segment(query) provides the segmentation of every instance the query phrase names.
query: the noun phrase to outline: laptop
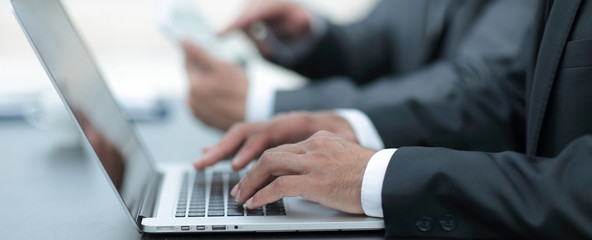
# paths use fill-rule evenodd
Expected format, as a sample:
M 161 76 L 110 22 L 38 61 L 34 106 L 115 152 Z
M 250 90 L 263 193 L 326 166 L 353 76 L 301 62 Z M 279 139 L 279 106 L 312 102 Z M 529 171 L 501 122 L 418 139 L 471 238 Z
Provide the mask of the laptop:
M 59 0 L 11 0 L 13 11 L 53 84 L 74 119 L 87 147 L 101 167 L 105 176 L 129 217 L 136 225 L 139 232 L 162 233 L 293 231 L 372 230 L 385 228 L 382 219 L 344 213 L 306 200 L 300 197 L 287 197 L 258 209 L 245 209 L 228 196 L 230 189 L 245 172 L 233 172 L 228 165 L 221 164 L 203 171 L 196 171 L 190 166 L 156 165 L 146 150 L 137 134 L 133 125 L 126 117 L 106 84 L 91 55 L 76 32 Z

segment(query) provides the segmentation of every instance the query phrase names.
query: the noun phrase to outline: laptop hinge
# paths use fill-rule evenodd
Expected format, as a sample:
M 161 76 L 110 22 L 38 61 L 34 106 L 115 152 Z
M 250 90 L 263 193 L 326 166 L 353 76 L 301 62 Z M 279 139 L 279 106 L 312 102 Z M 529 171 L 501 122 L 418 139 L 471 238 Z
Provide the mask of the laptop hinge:
M 155 176 L 150 182 L 147 186 L 147 191 L 142 200 L 139 207 L 139 211 L 136 218 L 136 223 L 141 231 L 143 228 L 141 223 L 143 218 L 149 218 L 153 217 L 156 201 L 157 203 L 157 198 L 160 187 L 163 174 L 159 172 Z

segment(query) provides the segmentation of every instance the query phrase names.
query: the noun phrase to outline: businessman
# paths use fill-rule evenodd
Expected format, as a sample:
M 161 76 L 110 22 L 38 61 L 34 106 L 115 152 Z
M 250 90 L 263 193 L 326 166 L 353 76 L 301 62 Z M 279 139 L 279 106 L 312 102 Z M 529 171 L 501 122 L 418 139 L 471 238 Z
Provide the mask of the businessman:
M 295 71 L 311 79 L 313 83 L 307 87 L 293 91 L 276 91 L 256 80 L 247 81 L 247 77 L 239 67 L 213 58 L 202 51 L 198 54 L 190 54 L 192 46 L 186 43 L 187 69 L 190 85 L 189 103 L 194 114 L 207 124 L 226 130 L 235 122 L 269 120 L 275 113 L 297 110 L 314 110 L 340 108 L 354 108 L 364 111 L 411 99 L 440 100 L 459 85 L 481 85 L 491 80 L 492 73 L 502 68 L 519 52 L 519 45 L 533 20 L 536 1 L 514 1 L 510 0 L 480 1 L 383 0 L 379 2 L 366 18 L 354 24 L 343 26 L 333 24 L 318 15 L 292 3 L 280 1 L 261 0 L 251 2 L 242 15 L 225 32 L 240 29 L 248 33 L 254 22 L 265 22 L 269 30 L 267 37 L 253 39 L 261 54 L 269 60 Z
M 495 153 L 424 147 L 405 147 L 375 152 L 329 132 L 322 131 L 299 143 L 284 145 L 265 151 L 259 160 L 232 191 L 238 202 L 254 208 L 286 196 L 301 196 L 324 205 L 348 212 L 384 218 L 387 236 L 414 237 L 543 239 L 592 239 L 592 192 L 589 187 L 592 180 L 592 89 L 592 2 L 577 0 L 541 1 L 539 14 L 532 36 L 525 41 L 521 53 L 501 79 L 493 82 L 486 88 L 458 88 L 452 97 L 443 102 L 409 101 L 382 108 L 384 114 L 368 113 L 384 142 L 397 142 L 404 141 L 422 143 L 442 135 L 457 134 L 459 141 L 522 141 L 526 151 Z M 253 127 L 247 124 L 236 128 L 249 129 L 248 133 L 262 133 L 259 129 L 283 122 L 285 134 L 308 128 L 304 124 L 299 127 L 287 125 L 304 112 Z M 508 138 L 466 138 L 462 135 L 474 136 L 477 132 L 490 133 L 492 129 L 503 132 Z M 272 139 L 276 142 L 291 138 L 284 135 L 282 139 L 270 132 L 263 132 L 268 135 L 254 134 L 261 138 Z M 217 152 L 224 147 L 219 144 L 207 153 Z M 521 70 L 526 64 L 528 71 Z M 348 131 L 344 125 L 341 131 Z M 245 134 L 252 140 L 253 135 Z

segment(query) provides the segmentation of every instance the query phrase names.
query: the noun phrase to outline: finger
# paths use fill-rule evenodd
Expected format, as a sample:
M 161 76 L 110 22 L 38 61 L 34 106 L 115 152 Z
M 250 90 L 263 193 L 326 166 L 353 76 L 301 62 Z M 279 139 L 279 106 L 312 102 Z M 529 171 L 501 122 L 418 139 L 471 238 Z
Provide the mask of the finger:
M 218 33 L 217 35 L 221 37 L 226 35 L 230 33 L 231 32 L 242 29 L 244 27 L 240 27 L 245 23 L 242 23 L 241 16 L 232 23 L 219 32 Z
M 305 162 L 300 160 L 300 155 L 289 152 L 277 151 L 266 151 L 259 160 L 239 183 L 236 199 L 237 203 L 243 203 L 259 190 L 266 185 L 276 177 L 287 175 L 295 175 L 304 173 L 306 169 Z
M 217 61 L 211 56 L 207 53 L 201 48 L 193 44 L 187 40 L 182 40 L 181 43 L 182 46 L 186 55 L 186 64 L 192 64 L 190 65 L 196 64 L 203 68 L 207 69 L 211 69 L 215 68 Z
M 186 64 L 187 76 L 189 81 L 188 81 L 190 85 L 190 91 L 199 90 L 201 86 L 200 85 L 205 81 L 202 81 L 209 78 L 209 74 L 210 73 L 206 72 L 210 70 L 205 68 L 205 67 L 198 63 L 187 61 L 184 63 Z
M 223 36 L 233 31 L 237 30 L 241 30 L 248 33 L 248 28 L 253 24 L 257 22 L 264 22 L 275 18 L 282 13 L 281 5 L 274 1 L 251 1 L 240 16 L 227 27 L 218 34 L 221 36 Z
M 281 199 L 284 197 L 291 197 L 298 196 L 302 195 L 302 191 L 304 190 L 302 182 L 306 181 L 303 176 L 282 176 L 276 178 L 270 183 L 255 193 L 252 197 L 247 200 L 246 205 L 248 209 L 254 209 L 276 201 Z
M 194 163 L 195 168 L 199 170 L 203 169 L 216 163 L 221 160 L 226 158 L 230 156 L 236 152 L 255 126 L 261 123 L 246 123 L 234 125 L 215 147 L 213 147 L 204 155 Z
M 232 166 L 236 169 L 243 168 L 253 159 L 261 155 L 266 150 L 281 144 L 293 143 L 293 139 L 283 135 L 285 127 L 283 125 L 275 124 L 273 121 L 264 125 L 255 130 L 253 134 L 251 134 L 240 149 L 233 160 Z M 301 153 L 300 148 L 293 145 L 285 145 L 277 149 L 279 150 L 288 151 L 295 153 Z
M 261 38 L 255 36 L 251 31 L 245 31 L 246 35 L 253 43 L 263 57 L 268 58 L 271 56 L 273 51 L 269 45 L 261 41 L 264 39 L 259 39 Z
M 232 165 L 233 169 L 241 169 L 245 167 L 249 162 L 263 153 L 267 148 L 271 147 L 269 141 L 271 137 L 269 136 L 270 132 L 266 130 L 260 128 L 261 130 L 257 131 L 249 136 L 236 155 L 232 161 Z
M 208 154 L 206 153 L 210 151 L 210 150 L 214 148 L 214 146 L 204 146 L 202 149 L 202 153 L 204 154 Z
M 220 36 L 224 36 L 231 32 L 238 30 L 242 30 L 246 32 L 249 27 L 254 23 L 261 20 L 260 13 L 257 7 L 253 6 L 255 3 L 251 2 L 249 6 L 245 9 L 241 15 L 237 18 L 229 25 L 217 34 Z
M 325 137 L 334 137 L 332 138 L 338 137 L 337 135 L 329 131 L 325 130 L 321 130 L 316 132 L 311 136 L 311 138 L 318 137 L 324 138 Z
M 230 33 L 231 32 L 238 30 L 242 30 L 246 32 L 247 32 L 248 27 L 256 21 L 256 17 L 248 11 L 252 11 L 253 7 L 248 7 L 247 10 L 228 26 L 218 33 L 218 36 L 224 36 Z
M 239 184 L 237 183 L 232 189 L 230 194 L 231 194 L 232 197 L 236 197 L 236 196 L 238 189 Z

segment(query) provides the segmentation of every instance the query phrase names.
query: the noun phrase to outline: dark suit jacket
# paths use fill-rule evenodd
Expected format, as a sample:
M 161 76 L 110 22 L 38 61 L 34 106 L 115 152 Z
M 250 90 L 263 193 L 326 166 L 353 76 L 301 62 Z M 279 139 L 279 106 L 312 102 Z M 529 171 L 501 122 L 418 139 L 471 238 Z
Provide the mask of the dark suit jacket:
M 541 25 L 532 34 L 539 40 L 529 42 L 517 64 L 530 62 L 532 66 L 525 76 L 509 72 L 505 79 L 493 84 L 487 89 L 461 89 L 445 103 L 408 102 L 384 111 L 393 111 L 390 120 L 378 117 L 380 128 L 387 129 L 382 135 L 392 143 L 409 141 L 396 139 L 401 130 L 414 141 L 425 142 L 453 132 L 460 134 L 483 136 L 483 139 L 463 140 L 458 141 L 487 141 L 486 135 L 476 134 L 480 132 L 493 134 L 492 139 L 502 141 L 495 136 L 508 135 L 508 139 L 524 139 L 525 152 L 510 152 L 494 153 L 457 151 L 443 148 L 403 147 L 394 154 L 388 167 L 382 194 L 382 200 L 387 236 L 451 237 L 455 238 L 570 239 L 592 239 L 592 2 L 579 0 L 563 0 L 542 6 Z M 400 120 L 408 126 L 389 127 L 400 124 Z
M 312 79 L 316 79 L 314 84 L 299 90 L 278 92 L 276 96 L 275 112 L 327 109 L 342 107 L 355 108 L 363 110 L 378 108 L 411 98 L 440 100 L 450 91 L 460 85 L 478 85 L 491 80 L 492 73 L 504 68 L 517 55 L 521 43 L 534 18 L 537 1 L 493 0 L 480 1 L 460 0 L 382 0 L 366 18 L 359 22 L 345 26 L 329 25 L 328 32 L 313 51 L 291 68 Z M 327 79 L 332 76 L 344 76 Z

